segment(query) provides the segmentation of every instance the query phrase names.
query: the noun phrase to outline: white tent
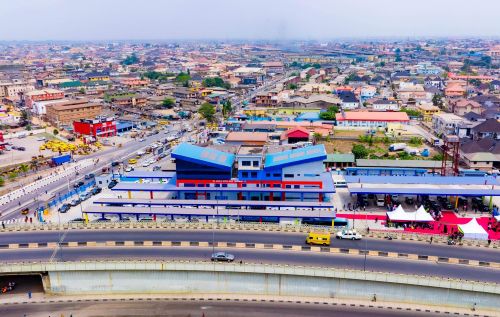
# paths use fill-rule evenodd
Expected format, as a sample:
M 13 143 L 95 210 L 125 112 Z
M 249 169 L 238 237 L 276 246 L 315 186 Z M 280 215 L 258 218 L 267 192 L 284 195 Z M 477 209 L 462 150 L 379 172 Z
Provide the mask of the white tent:
M 408 213 L 405 212 L 401 205 L 399 205 L 394 211 L 388 212 L 387 211 L 387 215 L 390 221 L 393 222 L 402 222 L 411 221 L 411 219 L 409 219 Z
M 427 222 L 434 221 L 434 218 L 427 212 L 423 206 L 420 206 L 416 212 L 415 218 L 417 222 Z
M 464 234 L 464 238 L 467 239 L 487 240 L 488 238 L 488 234 L 486 230 L 477 222 L 476 218 L 474 218 L 469 222 L 467 223 L 462 225 L 458 225 L 459 230 Z

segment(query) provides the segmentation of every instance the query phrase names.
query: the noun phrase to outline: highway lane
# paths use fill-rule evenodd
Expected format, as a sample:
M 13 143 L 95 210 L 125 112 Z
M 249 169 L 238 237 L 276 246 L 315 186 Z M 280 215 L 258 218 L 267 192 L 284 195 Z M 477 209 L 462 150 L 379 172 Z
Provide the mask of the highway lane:
M 407 253 L 436 256 L 451 257 L 482 261 L 500 262 L 500 251 L 496 249 L 478 248 L 445 245 L 433 243 L 434 244 L 396 240 L 364 239 L 359 241 L 341 240 L 334 239 L 331 246 L 341 248 L 363 249 L 388 252 Z M 68 230 L 62 242 L 67 241 L 85 242 L 90 241 L 165 241 L 212 241 L 213 235 L 213 230 L 136 230 L 94 230 L 90 231 L 76 230 Z M 215 230 L 215 241 L 295 245 L 305 245 L 305 233 L 258 232 L 246 231 L 229 231 Z M 60 232 L 45 232 L 34 232 L 8 232 L 0 233 L 0 244 L 40 242 L 59 242 Z
M 164 316 L 215 316 L 224 317 L 235 316 L 258 317 L 275 317 L 330 316 L 357 317 L 365 316 L 380 317 L 404 317 L 439 316 L 429 313 L 388 310 L 376 308 L 344 306 L 336 305 L 284 303 L 257 302 L 213 301 L 206 300 L 190 301 L 178 301 L 164 299 L 149 301 L 113 301 L 101 302 L 97 301 L 65 303 L 51 303 L 16 305 L 0 305 L 0 315 L 5 317 L 16 316 L 42 317 L 53 316 L 77 316 L 81 317 L 100 316 L 126 317 L 145 316 L 157 317 Z
M 371 257 L 366 257 L 358 255 L 352 255 L 295 251 L 259 250 L 227 248 L 215 248 L 215 251 L 226 251 L 232 253 L 236 256 L 236 261 L 242 261 L 246 263 L 263 263 L 315 267 L 332 267 L 372 271 L 420 275 L 500 283 L 500 270 L 462 265 L 456 265 L 424 261 L 402 260 L 393 258 Z M 161 260 L 209 260 L 212 253 L 212 248 L 192 247 L 96 247 L 70 248 L 64 247 L 55 254 L 53 260 L 58 261 L 118 260 L 144 260 L 148 259 Z M 53 253 L 53 249 L 6 249 L 0 251 L 0 262 L 32 262 L 49 261 Z

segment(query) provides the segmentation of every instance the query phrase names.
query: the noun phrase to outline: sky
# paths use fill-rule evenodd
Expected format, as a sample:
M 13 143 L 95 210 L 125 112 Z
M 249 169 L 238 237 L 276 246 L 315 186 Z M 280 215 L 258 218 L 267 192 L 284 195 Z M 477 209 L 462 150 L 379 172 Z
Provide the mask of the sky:
M 343 38 L 432 37 L 500 37 L 500 0 L 281 0 L 87 0 L 83 1 L 67 0 L 0 0 L 0 40 L 126 40 L 241 39 L 291 40 L 296 39 L 323 40 Z

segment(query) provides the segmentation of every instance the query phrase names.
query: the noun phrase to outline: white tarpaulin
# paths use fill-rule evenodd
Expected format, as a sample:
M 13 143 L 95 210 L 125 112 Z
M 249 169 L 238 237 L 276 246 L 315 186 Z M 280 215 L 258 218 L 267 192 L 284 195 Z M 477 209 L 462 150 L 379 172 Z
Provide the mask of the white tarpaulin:
M 467 223 L 462 225 L 458 225 L 459 230 L 464 234 L 464 238 L 467 239 L 487 240 L 488 238 L 488 234 L 486 230 L 477 222 L 476 218 L 474 218 L 469 222 Z
M 425 211 L 424 207 L 422 206 L 415 212 L 405 212 L 403 208 L 399 205 L 395 210 L 391 212 L 387 212 L 388 219 L 392 222 L 427 222 L 434 221 L 433 217 Z

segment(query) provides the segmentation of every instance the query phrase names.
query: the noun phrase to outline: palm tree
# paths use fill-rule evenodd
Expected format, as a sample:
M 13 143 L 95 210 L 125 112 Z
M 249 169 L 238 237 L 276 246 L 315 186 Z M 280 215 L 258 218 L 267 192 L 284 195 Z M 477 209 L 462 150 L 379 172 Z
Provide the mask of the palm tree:
M 24 174 L 25 177 L 27 173 L 30 169 L 29 166 L 25 164 L 21 164 L 18 168 L 20 172 Z

